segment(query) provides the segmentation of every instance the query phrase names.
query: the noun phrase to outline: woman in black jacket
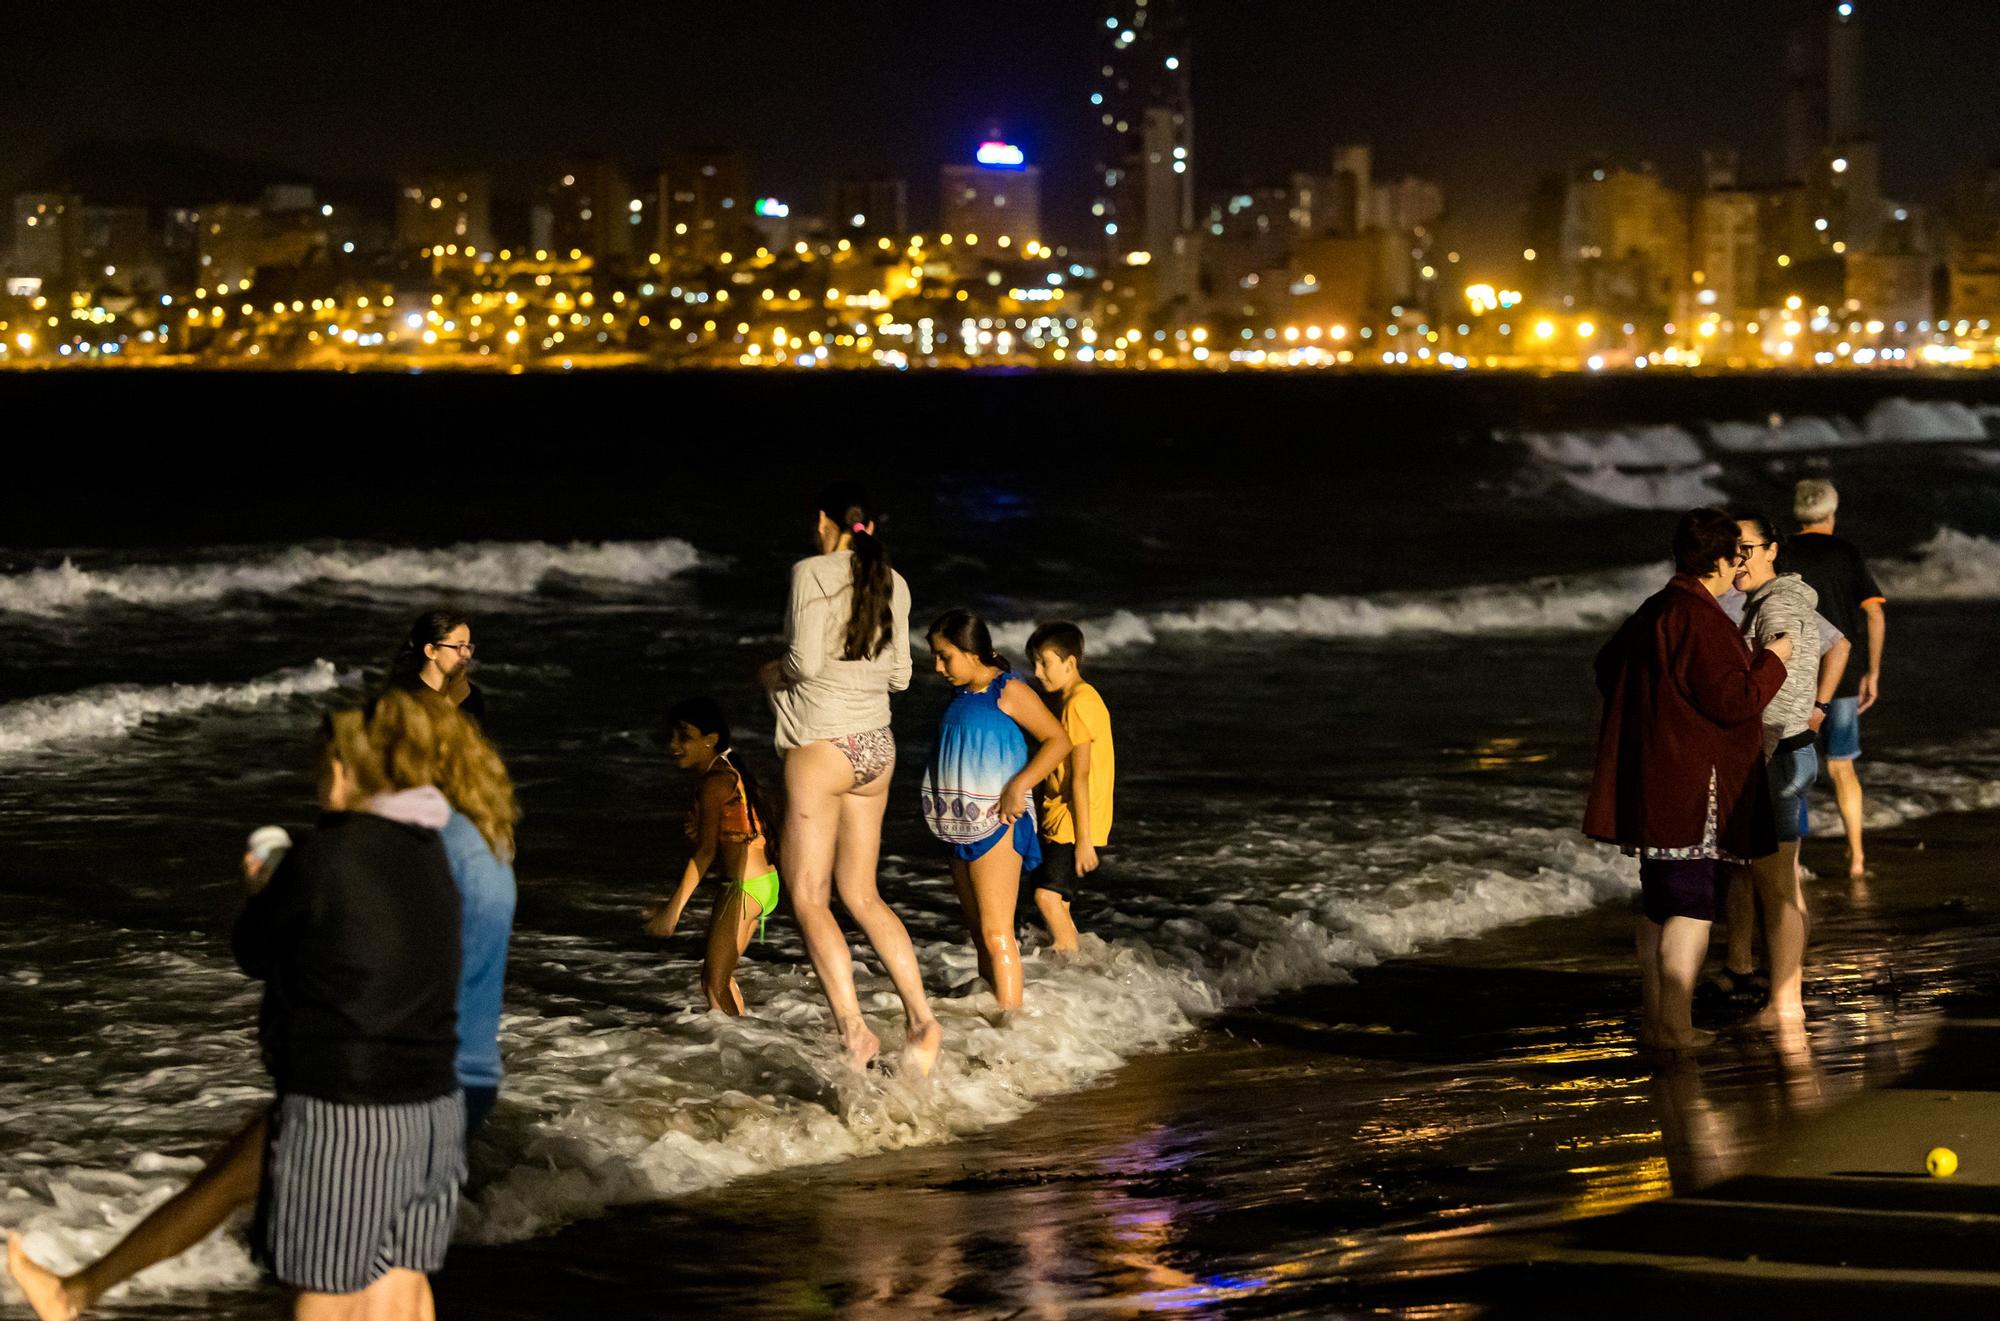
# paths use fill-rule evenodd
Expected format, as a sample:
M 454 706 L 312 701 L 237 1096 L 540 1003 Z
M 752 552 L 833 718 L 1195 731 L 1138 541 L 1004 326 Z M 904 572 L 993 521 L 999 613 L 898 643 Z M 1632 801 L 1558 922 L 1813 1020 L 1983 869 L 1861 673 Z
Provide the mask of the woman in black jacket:
M 258 1257 L 299 1294 L 296 1317 L 343 1316 L 367 1290 L 369 1315 L 413 1318 L 429 1313 L 428 1273 L 442 1267 L 465 1174 L 463 1102 L 455 1072 L 460 903 L 439 834 L 451 811 L 440 791 L 428 786 L 392 792 L 368 745 L 363 713 L 347 710 L 333 716 L 326 730 L 319 827 L 287 854 L 267 885 L 256 885 L 238 925 L 233 946 L 245 972 L 266 982 L 259 1041 L 277 1091 L 252 1244 Z M 393 692 L 382 703 L 416 700 Z
M 118 1282 L 191 1246 L 253 1197 L 259 1206 L 252 1251 L 299 1294 L 297 1315 L 318 1318 L 362 1314 L 411 1319 L 429 1315 L 427 1273 L 442 1264 L 464 1175 L 462 1103 L 456 1074 L 459 901 L 438 833 L 451 811 L 438 789 L 414 784 L 408 765 L 385 766 L 361 711 L 343 711 L 321 727 L 319 821 L 272 871 L 245 857 L 250 896 L 234 937 L 243 970 L 266 982 L 259 1040 L 278 1095 L 184 1188 L 95 1263 L 65 1278 L 30 1261 L 17 1235 L 8 1235 L 8 1268 L 41 1321 L 72 1321 Z M 396 692 L 375 705 L 376 728 L 407 729 L 416 698 Z

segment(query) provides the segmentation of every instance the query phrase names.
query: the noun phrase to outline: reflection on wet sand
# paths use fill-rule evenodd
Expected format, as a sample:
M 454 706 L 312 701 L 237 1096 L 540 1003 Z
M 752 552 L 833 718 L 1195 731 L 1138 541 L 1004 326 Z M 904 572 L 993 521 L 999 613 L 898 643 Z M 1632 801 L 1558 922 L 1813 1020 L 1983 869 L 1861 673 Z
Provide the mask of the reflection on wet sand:
M 1991 964 L 1991 921 L 1938 905 L 1899 876 L 1896 896 L 1864 908 L 1818 884 L 1807 1025 L 1773 1033 L 1719 1021 L 1719 1042 L 1695 1058 L 1642 1053 L 1622 1008 L 1633 1000 L 1623 955 L 1628 916 L 1614 911 L 1516 928 L 1506 943 L 1476 942 L 1366 970 L 1352 986 L 1321 987 L 1225 1019 L 1192 1050 L 1133 1061 L 1107 1086 L 1054 1100 L 1011 1125 L 946 1148 L 917 1150 L 753 1180 L 511 1249 L 457 1252 L 439 1292 L 452 1316 L 533 1317 L 580 1296 L 618 1299 L 608 1314 L 890 1318 L 947 1316 L 1330 1315 L 1383 1305 L 1403 1315 L 1469 1316 L 1486 1300 L 1477 1273 L 1516 1252 L 1523 1233 L 1563 1234 L 1613 1210 L 1724 1184 L 1833 1103 L 1896 1079 L 1928 1045 L 1969 970 Z

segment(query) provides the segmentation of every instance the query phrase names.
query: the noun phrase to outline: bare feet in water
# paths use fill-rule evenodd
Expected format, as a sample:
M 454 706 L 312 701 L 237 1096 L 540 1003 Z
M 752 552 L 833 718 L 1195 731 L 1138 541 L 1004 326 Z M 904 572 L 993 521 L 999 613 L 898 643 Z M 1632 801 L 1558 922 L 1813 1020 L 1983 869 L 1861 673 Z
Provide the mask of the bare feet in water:
M 841 1024 L 841 1037 L 850 1064 L 858 1069 L 866 1069 L 874 1064 L 880 1053 L 880 1040 L 860 1018 Z
M 920 1025 L 911 1026 L 907 1031 L 904 1053 L 909 1062 L 914 1066 L 920 1076 L 927 1076 L 932 1070 L 941 1051 L 943 1038 L 941 1025 L 933 1018 Z
M 7 1269 L 40 1321 L 71 1321 L 79 1315 L 80 1308 L 70 1300 L 62 1278 L 36 1263 L 28 1256 L 20 1236 L 11 1232 L 7 1236 Z
M 1764 1008 L 1746 1022 L 1749 1026 L 1762 1029 L 1774 1029 L 1799 1026 L 1805 1022 L 1805 1013 L 1803 1007 L 1780 1007 L 1767 1004 Z
M 1715 1039 L 1715 1033 L 1699 1030 L 1691 1030 L 1685 1034 L 1673 1034 L 1646 1028 L 1640 1032 L 1639 1041 L 1642 1047 L 1653 1050 L 1680 1053 L 1687 1053 L 1700 1050 L 1712 1044 Z

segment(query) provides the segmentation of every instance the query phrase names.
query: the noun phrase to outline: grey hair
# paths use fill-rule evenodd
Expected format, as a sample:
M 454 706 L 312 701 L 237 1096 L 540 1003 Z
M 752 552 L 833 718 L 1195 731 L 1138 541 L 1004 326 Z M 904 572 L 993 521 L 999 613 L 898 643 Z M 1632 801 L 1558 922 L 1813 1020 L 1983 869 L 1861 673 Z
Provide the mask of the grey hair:
M 1810 478 L 1796 483 L 1794 498 L 1794 515 L 1803 526 L 1818 523 L 1834 517 L 1839 503 L 1838 493 L 1832 482 L 1824 479 Z

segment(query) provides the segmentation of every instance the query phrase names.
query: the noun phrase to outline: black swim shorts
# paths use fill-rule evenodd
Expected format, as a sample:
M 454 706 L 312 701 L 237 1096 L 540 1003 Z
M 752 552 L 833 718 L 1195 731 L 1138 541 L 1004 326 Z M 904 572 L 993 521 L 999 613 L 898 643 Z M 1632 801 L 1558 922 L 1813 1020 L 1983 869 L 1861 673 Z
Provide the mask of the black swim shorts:
M 1640 863 L 1641 899 L 1642 911 L 1650 921 L 1663 925 L 1670 917 L 1681 917 L 1713 922 L 1716 912 L 1716 896 L 1719 868 L 1715 859 L 1642 859 Z

